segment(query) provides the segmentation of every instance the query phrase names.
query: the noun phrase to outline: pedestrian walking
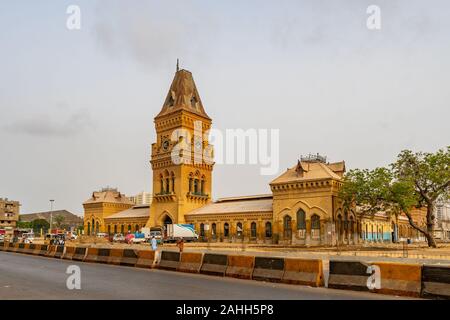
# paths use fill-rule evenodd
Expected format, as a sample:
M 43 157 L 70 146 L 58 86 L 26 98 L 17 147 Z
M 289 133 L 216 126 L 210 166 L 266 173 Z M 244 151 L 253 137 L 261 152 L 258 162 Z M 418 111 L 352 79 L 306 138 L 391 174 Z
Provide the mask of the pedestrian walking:
M 184 248 L 184 239 L 180 239 L 177 241 L 177 245 L 179 249 L 179 252 L 182 253 Z
M 155 237 L 156 236 L 152 236 L 151 243 L 152 250 L 155 251 L 157 250 L 157 241 Z

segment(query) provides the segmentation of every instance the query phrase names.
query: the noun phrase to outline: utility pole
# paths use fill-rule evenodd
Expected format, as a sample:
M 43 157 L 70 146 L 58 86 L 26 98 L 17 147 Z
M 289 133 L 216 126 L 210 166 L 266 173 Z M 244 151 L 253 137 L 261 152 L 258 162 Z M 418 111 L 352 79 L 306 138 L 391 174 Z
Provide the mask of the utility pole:
M 50 199 L 52 200 L 50 200 L 51 205 L 50 218 L 50 235 L 52 231 L 53 219 L 53 205 L 55 200 Z

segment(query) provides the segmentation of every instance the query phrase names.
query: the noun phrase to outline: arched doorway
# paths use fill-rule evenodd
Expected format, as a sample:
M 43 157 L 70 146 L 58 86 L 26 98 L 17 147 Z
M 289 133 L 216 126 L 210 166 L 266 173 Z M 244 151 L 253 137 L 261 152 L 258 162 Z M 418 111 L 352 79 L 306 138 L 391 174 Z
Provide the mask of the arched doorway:
M 170 216 L 166 214 L 163 220 L 163 234 L 165 239 L 167 236 L 167 225 L 173 224 L 173 221 Z
M 291 239 L 292 235 L 292 226 L 291 222 L 292 220 L 290 216 L 288 215 L 286 215 L 283 220 L 284 230 L 284 238 L 287 239 Z

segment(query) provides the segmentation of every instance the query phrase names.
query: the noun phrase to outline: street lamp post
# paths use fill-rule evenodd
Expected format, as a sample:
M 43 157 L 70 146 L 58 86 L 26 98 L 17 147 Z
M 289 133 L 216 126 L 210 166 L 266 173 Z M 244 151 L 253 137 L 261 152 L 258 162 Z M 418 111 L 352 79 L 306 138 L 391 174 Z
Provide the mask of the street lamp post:
M 52 231 L 53 219 L 53 205 L 55 200 L 50 199 L 52 200 L 50 200 L 51 205 L 50 218 L 50 235 Z

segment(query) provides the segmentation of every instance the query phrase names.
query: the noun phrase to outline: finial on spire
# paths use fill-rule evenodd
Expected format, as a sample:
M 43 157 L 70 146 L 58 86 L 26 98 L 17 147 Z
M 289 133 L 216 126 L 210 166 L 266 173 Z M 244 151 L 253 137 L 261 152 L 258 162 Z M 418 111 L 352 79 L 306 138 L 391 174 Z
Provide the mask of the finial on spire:
M 178 72 L 179 70 L 179 60 L 177 57 L 176 71 Z

